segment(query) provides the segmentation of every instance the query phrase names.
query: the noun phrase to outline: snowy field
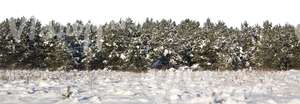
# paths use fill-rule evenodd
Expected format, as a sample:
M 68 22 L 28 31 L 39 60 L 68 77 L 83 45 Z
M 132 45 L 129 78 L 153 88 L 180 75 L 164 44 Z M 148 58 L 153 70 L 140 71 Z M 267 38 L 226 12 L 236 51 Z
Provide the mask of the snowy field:
M 151 71 L 144 73 L 105 71 L 73 71 L 69 72 L 57 71 L 53 72 L 41 71 L 8 71 L 0 70 L 0 104 L 300 104 L 300 71 L 293 70 L 289 71 L 225 71 L 221 72 L 213 71 L 204 71 L 194 72 L 187 70 Z

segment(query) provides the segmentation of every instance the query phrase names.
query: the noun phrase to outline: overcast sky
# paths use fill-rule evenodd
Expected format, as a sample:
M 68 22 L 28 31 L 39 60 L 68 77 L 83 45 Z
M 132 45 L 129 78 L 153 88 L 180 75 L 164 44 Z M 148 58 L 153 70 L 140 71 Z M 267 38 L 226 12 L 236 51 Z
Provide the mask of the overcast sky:
M 126 19 L 124 18 L 130 17 L 137 22 L 143 22 L 147 16 L 156 19 L 154 20 L 165 18 L 175 20 L 177 23 L 186 18 L 188 18 L 199 21 L 203 23 L 209 16 L 213 21 L 222 20 L 229 26 L 240 26 L 240 23 L 246 20 L 252 25 L 257 23 L 261 24 L 265 20 L 269 20 L 276 24 L 279 23 L 283 24 L 288 23 L 295 25 L 300 23 L 300 2 L 297 0 L 1 0 L 0 13 L 0 19 L 2 20 L 6 18 L 23 16 L 28 17 L 34 16 L 39 19 L 45 24 L 51 20 L 55 20 L 62 23 L 73 22 L 78 19 L 85 21 L 91 20 L 95 24 L 102 24 L 111 20 L 118 20 L 121 18 Z

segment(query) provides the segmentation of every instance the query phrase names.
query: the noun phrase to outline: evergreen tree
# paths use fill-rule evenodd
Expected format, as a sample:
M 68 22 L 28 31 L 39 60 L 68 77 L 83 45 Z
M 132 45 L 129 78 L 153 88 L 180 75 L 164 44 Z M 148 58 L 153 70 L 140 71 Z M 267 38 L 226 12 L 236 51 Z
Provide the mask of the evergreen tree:
M 206 69 L 216 70 L 217 68 L 218 61 L 218 57 L 217 52 L 218 54 L 218 48 L 220 47 L 216 47 L 217 34 L 216 36 L 215 32 L 215 28 L 216 30 L 215 24 L 210 21 L 210 19 L 207 19 L 201 32 L 202 36 L 203 34 L 203 39 L 204 39 L 201 44 L 200 47 L 199 51 L 195 54 L 196 56 L 196 58 L 195 58 L 200 64 L 200 66 L 204 67 Z
M 12 64 L 8 61 L 11 61 L 9 60 L 13 58 L 9 57 L 11 56 L 10 53 L 11 50 L 12 52 L 11 47 L 11 40 L 10 42 L 11 38 L 9 37 L 10 33 L 9 26 L 8 22 L 10 21 L 7 20 L 0 23 L 0 51 L 1 49 L 0 54 L 0 68 L 7 68 L 9 64 Z
M 175 50 L 179 53 L 179 58 L 180 62 L 183 66 L 184 65 L 190 66 L 194 64 L 193 59 L 193 50 L 198 49 L 198 46 L 201 46 L 201 39 L 202 41 L 200 34 L 200 23 L 198 22 L 187 19 L 178 24 L 176 31 L 177 30 L 175 37 L 176 37 L 174 41 L 174 46 L 178 46 L 177 47 Z
M 64 36 L 66 35 L 66 28 L 62 26 L 58 23 L 54 21 L 51 21 L 49 24 L 44 27 L 42 33 L 41 33 L 44 43 L 44 54 L 46 55 L 45 60 L 44 60 L 48 69 L 53 70 L 64 70 L 70 68 L 71 58 L 71 56 L 67 53 L 66 48 L 67 48 L 66 43 L 64 40 Z
M 28 65 L 29 65 L 30 68 L 46 68 L 46 64 L 44 60 L 46 56 L 45 57 L 44 50 L 44 42 L 42 39 L 41 34 L 40 34 L 42 30 L 41 29 L 42 27 L 40 21 L 39 21 L 33 17 L 31 18 L 30 18 L 26 24 L 27 24 L 24 28 L 24 35 L 27 35 L 27 40 L 23 41 L 26 43 L 27 47 L 26 46 L 28 54 L 28 55 L 24 56 L 27 58 L 23 59 L 23 64 Z
M 205 69 L 216 70 L 230 69 L 237 70 L 247 68 L 278 69 L 285 70 L 293 68 L 299 68 L 300 58 L 300 31 L 300 25 L 296 27 L 288 24 L 282 25 L 272 25 L 270 21 L 265 21 L 262 27 L 257 25 L 251 26 L 246 22 L 242 23 L 241 28 L 228 27 L 221 21 L 214 23 L 208 19 L 201 28 L 199 22 L 187 19 L 177 24 L 173 21 L 164 19 L 157 21 L 147 18 L 143 24 L 134 23 L 130 18 L 118 22 L 112 21 L 102 26 L 94 26 L 90 22 L 84 23 L 81 21 L 77 21 L 73 24 L 69 23 L 65 25 L 52 21 L 47 25 L 43 26 L 38 20 L 33 17 L 28 19 L 23 18 L 11 18 L 4 21 L 0 22 L 0 68 L 20 68 L 27 69 L 38 68 L 54 70 L 59 70 L 63 69 L 68 70 L 73 69 L 86 70 L 101 69 L 107 67 L 118 70 L 131 70 L 140 71 L 148 68 L 154 65 L 157 68 L 167 68 L 181 66 L 191 66 L 194 64 L 198 64 Z
M 258 46 L 258 52 L 257 56 L 258 62 L 257 60 L 259 67 L 266 68 L 274 66 L 272 65 L 273 59 L 272 59 L 275 54 L 275 52 L 272 45 L 271 45 L 274 41 L 274 36 L 271 36 L 275 34 L 275 33 L 272 29 L 272 25 L 269 21 L 265 21 L 263 24 L 263 28 L 262 28 L 260 44 Z
M 125 67 L 122 65 L 125 64 L 127 56 L 125 53 L 125 52 L 127 49 L 130 41 L 128 37 L 130 37 L 131 34 L 125 33 L 121 26 L 125 26 L 118 23 L 114 22 L 116 21 L 112 21 L 108 24 L 105 24 L 103 28 L 104 28 L 103 34 L 104 42 L 103 51 L 104 49 L 106 56 L 105 54 L 107 60 L 106 61 L 107 66 L 112 67 L 112 69 L 116 70 L 120 70 Z
M 11 68 L 25 68 L 22 63 L 25 58 L 24 56 L 27 55 L 26 50 L 26 45 L 22 41 L 24 36 L 23 32 L 27 22 L 25 17 L 21 17 L 23 18 L 10 18 L 8 21 L 7 19 L 8 23 L 6 26 L 9 27 L 9 32 L 7 38 L 10 44 L 9 46 L 10 52 L 9 54 L 10 56 L 8 60 L 9 60 L 9 64 L 7 65 L 11 65 Z

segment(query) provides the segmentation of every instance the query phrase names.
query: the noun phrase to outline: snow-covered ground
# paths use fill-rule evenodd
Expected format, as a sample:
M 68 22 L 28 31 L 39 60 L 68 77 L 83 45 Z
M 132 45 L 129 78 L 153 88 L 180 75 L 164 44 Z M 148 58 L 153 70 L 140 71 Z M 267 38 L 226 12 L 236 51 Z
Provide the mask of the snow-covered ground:
M 52 72 L 42 71 L 8 71 L 0 70 L 0 104 L 300 104 L 300 71 L 295 70 L 287 71 L 225 71 L 221 72 L 213 71 L 199 71 L 193 72 L 189 70 L 150 71 L 145 73 L 121 72 L 98 70 L 100 71 L 73 71 L 69 72 L 57 71 Z M 66 97 L 69 93 L 71 97 Z

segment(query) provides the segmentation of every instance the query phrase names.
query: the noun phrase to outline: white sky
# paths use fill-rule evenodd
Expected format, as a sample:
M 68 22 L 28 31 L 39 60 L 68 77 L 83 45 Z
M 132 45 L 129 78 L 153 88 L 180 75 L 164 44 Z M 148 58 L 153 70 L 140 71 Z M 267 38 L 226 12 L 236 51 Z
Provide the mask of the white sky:
M 54 19 L 55 20 L 62 23 L 73 22 L 78 19 L 85 21 L 91 20 L 95 24 L 102 24 L 111 20 L 118 20 L 121 18 L 126 19 L 124 18 L 130 17 L 137 22 L 143 22 L 148 17 L 154 18 L 155 20 L 164 18 L 168 19 L 170 18 L 174 20 L 178 23 L 183 19 L 188 18 L 199 21 L 203 23 L 209 16 L 213 21 L 222 20 L 229 26 L 240 26 L 241 23 L 246 20 L 252 25 L 257 23 L 261 24 L 265 20 L 270 20 L 275 24 L 279 23 L 283 24 L 288 23 L 295 25 L 300 23 L 300 2 L 297 0 L 0 0 L 0 19 L 2 20 L 6 18 L 23 16 L 28 17 L 34 16 L 39 19 L 45 24 Z

